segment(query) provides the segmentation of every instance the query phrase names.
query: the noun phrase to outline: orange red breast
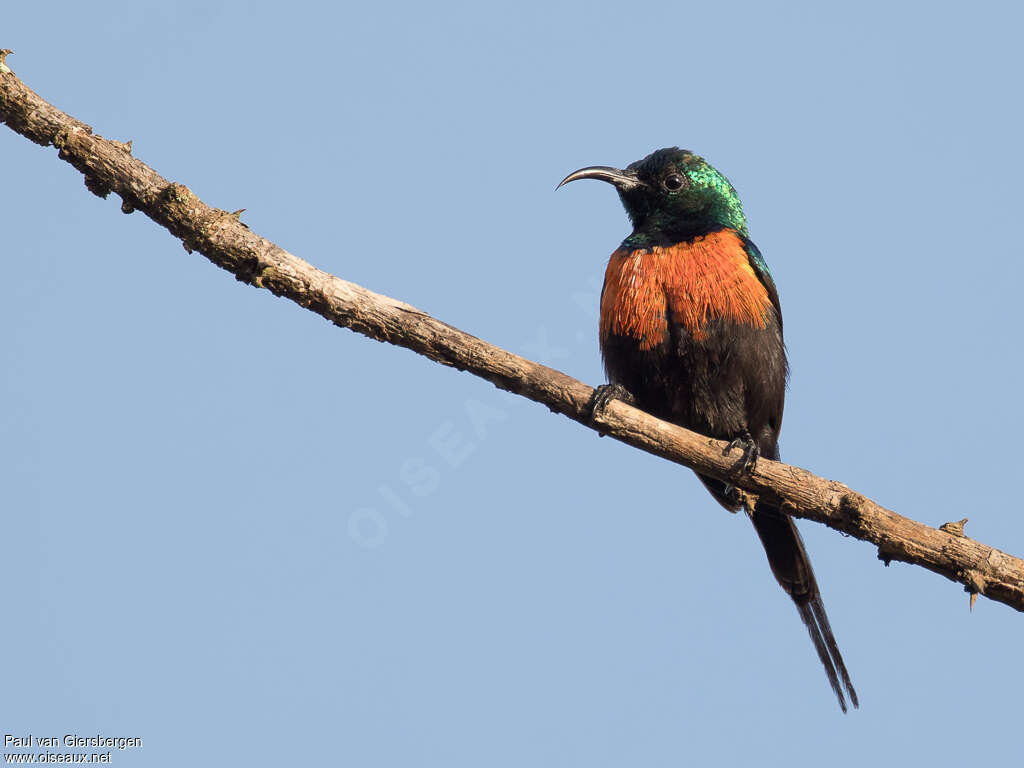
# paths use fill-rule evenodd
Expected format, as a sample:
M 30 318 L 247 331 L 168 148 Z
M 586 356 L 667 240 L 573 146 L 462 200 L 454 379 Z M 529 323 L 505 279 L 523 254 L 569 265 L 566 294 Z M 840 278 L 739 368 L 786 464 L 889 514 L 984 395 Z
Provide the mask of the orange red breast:
M 612 254 L 607 268 L 601 302 L 601 338 L 615 335 L 632 337 L 638 340 L 641 349 L 650 349 L 662 343 L 668 331 L 668 321 L 681 325 L 697 341 L 707 338 L 706 325 L 714 317 L 765 329 L 773 307 L 767 291 L 751 265 L 741 237 L 734 230 L 726 229 L 671 246 L 655 246 L 639 249 L 620 248 Z

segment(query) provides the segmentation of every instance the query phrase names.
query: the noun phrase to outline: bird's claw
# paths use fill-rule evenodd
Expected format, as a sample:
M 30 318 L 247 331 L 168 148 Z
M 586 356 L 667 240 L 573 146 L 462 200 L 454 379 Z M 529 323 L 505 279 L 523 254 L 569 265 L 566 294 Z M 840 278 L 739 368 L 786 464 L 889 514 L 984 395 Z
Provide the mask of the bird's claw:
M 755 466 L 760 454 L 760 450 L 748 432 L 744 432 L 743 435 L 732 440 L 725 449 L 723 453 L 727 456 L 734 448 L 741 448 L 743 453 L 737 467 L 740 474 L 745 474 L 750 472 Z
M 633 406 L 636 402 L 634 397 L 626 388 L 619 384 L 604 384 L 595 388 L 594 392 L 589 402 L 588 406 L 590 413 L 590 421 L 594 422 L 596 418 L 607 406 L 613 400 L 619 400 Z

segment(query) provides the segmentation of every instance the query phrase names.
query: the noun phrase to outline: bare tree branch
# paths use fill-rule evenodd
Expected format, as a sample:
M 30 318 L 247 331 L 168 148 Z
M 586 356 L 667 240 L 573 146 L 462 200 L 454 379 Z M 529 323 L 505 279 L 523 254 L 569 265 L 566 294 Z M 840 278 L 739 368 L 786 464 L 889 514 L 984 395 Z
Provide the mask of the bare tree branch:
M 180 239 L 188 251 L 196 250 L 240 280 L 289 299 L 337 325 L 412 350 L 435 361 L 485 378 L 496 386 L 532 399 L 582 424 L 635 447 L 731 483 L 754 495 L 766 497 L 794 516 L 810 519 L 878 546 L 879 559 L 917 564 L 962 584 L 973 597 L 978 593 L 1024 611 L 1024 561 L 964 536 L 962 522 L 937 529 L 900 516 L 838 482 L 823 479 L 797 467 L 760 458 L 750 474 L 737 475 L 736 457 L 725 454 L 726 444 L 666 423 L 616 400 L 591 419 L 591 387 L 564 374 L 484 342 L 409 305 L 325 273 L 250 231 L 234 214 L 207 206 L 184 185 L 167 181 L 131 154 L 131 145 L 101 138 L 87 125 L 54 108 L 29 89 L 3 64 L 8 51 L 0 51 L 0 117 L 10 128 L 38 144 L 58 147 L 60 157 L 82 172 L 87 187 L 102 198 L 115 191 L 122 199 L 122 211 L 140 210 Z

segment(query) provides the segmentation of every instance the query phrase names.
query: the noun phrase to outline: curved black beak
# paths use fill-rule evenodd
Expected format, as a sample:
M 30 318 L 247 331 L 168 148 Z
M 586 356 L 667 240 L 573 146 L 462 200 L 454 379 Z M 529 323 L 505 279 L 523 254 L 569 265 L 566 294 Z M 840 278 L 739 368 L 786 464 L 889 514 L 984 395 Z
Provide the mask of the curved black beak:
M 643 185 L 634 171 L 605 166 L 591 166 L 574 171 L 563 179 L 558 185 L 556 189 L 570 182 L 582 179 L 596 179 L 613 184 L 621 191 L 627 191 Z

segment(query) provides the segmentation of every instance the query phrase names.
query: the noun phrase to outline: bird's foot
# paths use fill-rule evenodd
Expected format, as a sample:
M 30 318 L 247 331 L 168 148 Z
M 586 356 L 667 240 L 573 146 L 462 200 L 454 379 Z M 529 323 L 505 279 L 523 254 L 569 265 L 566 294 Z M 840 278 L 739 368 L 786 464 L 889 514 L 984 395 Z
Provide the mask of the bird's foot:
M 612 400 L 619 400 L 630 405 L 635 405 L 635 397 L 624 387 L 620 384 L 606 384 L 596 387 L 588 405 L 590 413 L 590 421 L 593 423 L 598 415 L 603 411 Z M 600 432 L 601 437 L 606 433 Z
M 749 432 L 745 430 L 740 437 L 738 437 L 731 441 L 722 453 L 727 456 L 734 448 L 741 448 L 743 453 L 740 460 L 736 466 L 740 474 L 745 474 L 750 472 L 755 466 L 761 452 Z

